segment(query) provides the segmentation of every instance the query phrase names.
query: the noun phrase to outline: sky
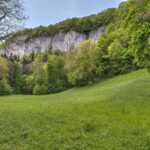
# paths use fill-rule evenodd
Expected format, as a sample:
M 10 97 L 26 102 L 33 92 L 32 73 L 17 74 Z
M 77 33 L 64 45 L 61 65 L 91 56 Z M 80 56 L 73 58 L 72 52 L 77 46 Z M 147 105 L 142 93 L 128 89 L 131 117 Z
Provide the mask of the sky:
M 99 12 L 108 8 L 117 7 L 123 0 L 25 0 L 25 11 L 26 15 L 30 18 L 26 21 L 26 23 L 25 27 L 29 28 L 33 28 L 41 25 L 44 26 L 48 26 L 48 25 L 57 23 L 68 18 L 76 17 L 80 17 L 87 16 L 93 14 L 99 13 Z

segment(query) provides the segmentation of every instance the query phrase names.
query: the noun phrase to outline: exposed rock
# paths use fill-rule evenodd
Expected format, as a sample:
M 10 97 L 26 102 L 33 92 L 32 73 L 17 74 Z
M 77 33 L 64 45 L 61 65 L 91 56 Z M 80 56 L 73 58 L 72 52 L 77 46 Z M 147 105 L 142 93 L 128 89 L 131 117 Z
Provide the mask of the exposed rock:
M 66 51 L 71 50 L 76 48 L 80 43 L 88 38 L 87 35 L 75 32 L 76 31 L 69 31 L 69 32 L 65 34 L 66 33 L 61 32 L 55 35 L 52 40 L 52 50 L 55 51 L 55 50 Z
M 89 37 L 88 38 L 93 40 L 94 42 L 98 42 L 97 41 L 100 37 L 104 31 L 105 29 L 104 25 L 103 27 L 101 27 L 96 30 L 94 30 L 89 33 Z
M 36 37 L 29 40 L 27 36 L 19 36 L 15 38 L 13 42 L 9 43 L 8 47 L 7 45 L 7 51 L 6 49 L 0 50 L 0 55 L 13 56 L 22 57 L 22 56 L 31 54 L 33 52 L 38 53 L 36 52 L 41 52 L 50 50 L 54 51 L 58 50 L 63 51 L 73 50 L 82 42 L 87 39 L 90 39 L 94 41 L 95 42 L 97 41 L 104 31 L 105 30 L 105 26 L 103 26 L 95 30 L 91 31 L 89 34 L 85 34 L 79 33 L 75 31 L 70 31 L 66 33 L 62 32 L 60 32 L 53 37 Z

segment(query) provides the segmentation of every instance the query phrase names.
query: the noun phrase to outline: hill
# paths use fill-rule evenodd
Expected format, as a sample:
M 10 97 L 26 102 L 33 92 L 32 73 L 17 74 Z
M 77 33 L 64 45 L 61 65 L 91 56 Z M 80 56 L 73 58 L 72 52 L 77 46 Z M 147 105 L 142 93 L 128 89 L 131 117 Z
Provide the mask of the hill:
M 150 74 L 145 70 L 138 70 L 140 71 L 133 72 L 103 81 L 94 85 L 79 88 L 75 88 L 61 93 L 43 96 L 23 96 L 19 95 L 15 96 L 0 97 L 0 149 L 5 150 L 47 150 L 55 150 L 59 149 L 64 150 L 84 150 L 82 149 L 91 150 L 107 149 L 124 150 L 128 149 L 133 150 L 146 150 L 150 149 L 150 99 Z

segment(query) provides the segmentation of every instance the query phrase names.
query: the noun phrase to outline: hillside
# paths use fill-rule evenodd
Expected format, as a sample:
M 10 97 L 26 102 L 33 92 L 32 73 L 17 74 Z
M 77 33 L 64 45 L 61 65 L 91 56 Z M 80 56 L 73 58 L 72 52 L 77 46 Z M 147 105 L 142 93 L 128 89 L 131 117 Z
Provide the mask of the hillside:
M 149 101 L 150 95 L 150 74 L 145 70 L 141 70 L 103 81 L 94 85 L 80 88 L 75 88 L 61 93 L 44 96 L 20 96 L 22 95 L 14 96 L 0 97 L 0 149 L 5 150 L 47 150 L 55 150 L 59 149 L 64 150 L 70 150 L 74 149 L 79 150 L 92 150 L 107 149 L 111 150 L 113 149 L 118 150 L 122 149 L 124 150 L 128 149 L 133 150 L 146 150 L 150 149 L 150 99 Z

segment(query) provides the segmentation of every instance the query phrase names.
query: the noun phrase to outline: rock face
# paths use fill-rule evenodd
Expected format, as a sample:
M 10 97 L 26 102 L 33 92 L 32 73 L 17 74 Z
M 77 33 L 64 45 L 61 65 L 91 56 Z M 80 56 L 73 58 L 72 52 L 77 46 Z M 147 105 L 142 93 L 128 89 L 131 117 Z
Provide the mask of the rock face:
M 52 37 L 36 37 L 29 40 L 26 40 L 29 38 L 26 36 L 19 36 L 15 38 L 13 42 L 9 43 L 9 44 L 6 49 L 0 50 L 0 55 L 13 56 L 22 57 L 22 56 L 31 54 L 32 52 L 36 53 L 38 52 L 42 52 L 50 50 L 54 51 L 58 50 L 64 52 L 69 50 L 73 50 L 82 42 L 87 39 L 90 39 L 94 41 L 95 42 L 97 41 L 104 31 L 105 30 L 105 26 L 103 26 L 95 30 L 94 30 L 88 33 L 90 34 L 85 34 L 79 33 L 75 31 L 70 31 L 66 33 L 62 32 L 60 32 L 54 36 Z

